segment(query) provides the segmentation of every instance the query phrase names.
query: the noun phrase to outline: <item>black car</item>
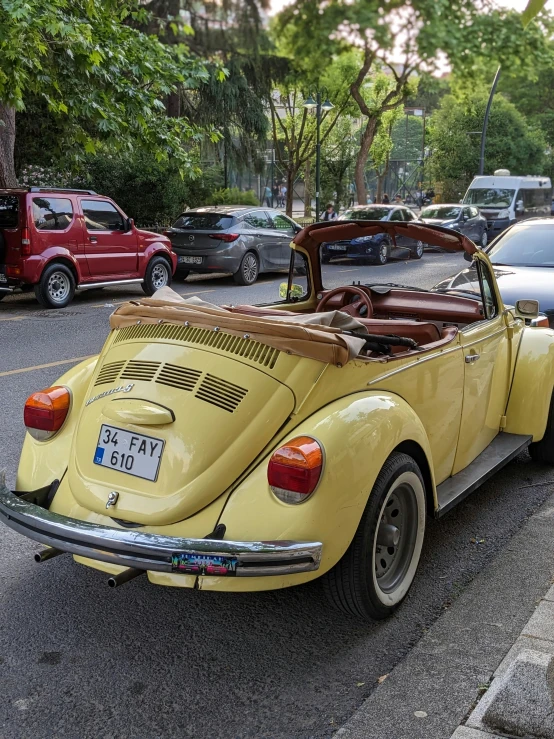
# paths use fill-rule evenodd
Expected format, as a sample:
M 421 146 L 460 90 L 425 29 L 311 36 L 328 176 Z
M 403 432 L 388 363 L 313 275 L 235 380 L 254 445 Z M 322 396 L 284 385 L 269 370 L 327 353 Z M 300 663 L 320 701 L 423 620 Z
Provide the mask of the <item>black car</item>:
M 485 247 L 488 243 L 487 220 L 480 212 L 478 208 L 474 206 L 465 206 L 457 204 L 441 204 L 439 205 L 431 205 L 423 208 L 420 214 L 420 219 L 425 223 L 431 225 L 438 225 L 458 231 L 465 235 L 475 243 Z
M 519 299 L 534 299 L 539 301 L 540 311 L 548 316 L 550 327 L 554 329 L 554 218 L 538 218 L 523 221 L 514 225 L 502 233 L 489 247 L 486 252 L 492 263 L 504 304 L 514 306 Z M 468 267 L 452 277 L 439 283 L 434 289 L 444 289 L 470 292 L 478 290 L 478 282 L 474 267 Z
M 177 276 L 184 278 L 191 272 L 207 274 L 217 272 L 231 273 L 238 285 L 252 285 L 260 273 L 281 270 L 288 270 L 290 261 L 290 242 L 301 227 L 279 211 L 270 208 L 239 206 L 212 206 L 198 208 L 182 213 L 165 233 L 171 240 L 173 249 L 178 257 Z
M 380 233 L 374 236 L 366 236 L 348 241 L 339 241 L 322 244 L 321 258 L 323 263 L 328 263 L 334 258 L 339 257 L 385 265 L 391 257 L 420 259 L 423 255 L 424 246 L 423 242 L 406 237 L 397 238 L 396 248 L 387 234 Z M 400 205 L 368 205 L 356 206 L 348 209 L 337 219 L 351 221 L 364 220 L 400 222 L 407 222 L 419 220 L 410 208 Z

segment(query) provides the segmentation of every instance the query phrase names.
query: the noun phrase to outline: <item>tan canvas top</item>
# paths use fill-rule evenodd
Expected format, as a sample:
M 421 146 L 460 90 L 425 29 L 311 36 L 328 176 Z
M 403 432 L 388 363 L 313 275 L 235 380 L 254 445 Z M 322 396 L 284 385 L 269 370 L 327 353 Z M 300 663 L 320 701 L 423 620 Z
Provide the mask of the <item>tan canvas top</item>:
M 365 326 L 355 319 L 340 311 L 304 315 L 254 316 L 235 313 L 219 306 L 208 303 L 196 298 L 184 299 L 169 288 L 162 288 L 152 297 L 126 303 L 116 309 L 110 317 L 111 329 L 118 329 L 139 323 L 143 324 L 166 323 L 181 325 L 187 323 L 192 326 L 221 331 L 234 335 L 249 338 L 285 352 L 340 366 L 357 356 L 364 344 L 364 340 L 342 333 L 343 329 L 367 333 Z

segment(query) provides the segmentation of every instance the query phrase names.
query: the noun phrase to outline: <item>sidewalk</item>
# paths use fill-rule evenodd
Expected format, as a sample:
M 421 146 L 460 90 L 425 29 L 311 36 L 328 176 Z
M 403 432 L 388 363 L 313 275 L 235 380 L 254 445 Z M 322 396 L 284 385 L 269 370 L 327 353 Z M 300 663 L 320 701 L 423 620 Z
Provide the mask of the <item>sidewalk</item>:
M 498 735 L 483 732 L 483 725 L 478 722 L 488 699 L 496 694 L 497 680 L 510 673 L 510 664 L 529 647 L 554 655 L 554 494 L 552 494 L 485 570 L 481 572 L 452 605 L 435 623 L 407 656 L 373 692 L 361 707 L 335 735 L 339 739 L 486 739 Z M 544 707 L 547 700 L 538 687 L 531 691 L 529 679 L 521 686 L 531 671 L 551 675 L 546 658 L 538 658 L 532 654 L 532 666 L 525 665 L 522 680 L 520 671 L 517 685 L 527 704 Z M 500 736 L 540 737 L 550 739 L 554 734 L 515 733 L 504 731 Z M 496 702 L 496 706 L 514 703 L 514 690 L 509 690 Z

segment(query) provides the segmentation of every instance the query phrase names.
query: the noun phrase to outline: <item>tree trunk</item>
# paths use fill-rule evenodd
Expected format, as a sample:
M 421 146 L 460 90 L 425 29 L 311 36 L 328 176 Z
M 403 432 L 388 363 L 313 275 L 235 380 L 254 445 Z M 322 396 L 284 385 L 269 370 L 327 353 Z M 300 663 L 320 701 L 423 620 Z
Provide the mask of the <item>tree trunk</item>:
M 367 194 L 365 184 L 365 169 L 370 149 L 377 131 L 378 120 L 375 116 L 368 119 L 368 120 L 362 136 L 360 147 L 356 160 L 354 177 L 356 186 L 358 204 L 363 205 L 367 204 Z
M 15 126 L 15 109 L 4 104 L 0 103 L 0 188 L 9 188 L 18 186 L 15 171 L 14 158 L 15 136 L 16 131 Z
M 308 159 L 305 164 L 304 187 L 304 216 L 308 218 L 311 217 L 312 210 L 311 205 L 312 194 L 311 189 L 311 161 L 312 160 Z
M 286 205 L 286 215 L 292 218 L 293 208 L 293 198 L 294 194 L 293 190 L 294 184 L 295 172 L 289 169 L 287 172 L 287 182 Z

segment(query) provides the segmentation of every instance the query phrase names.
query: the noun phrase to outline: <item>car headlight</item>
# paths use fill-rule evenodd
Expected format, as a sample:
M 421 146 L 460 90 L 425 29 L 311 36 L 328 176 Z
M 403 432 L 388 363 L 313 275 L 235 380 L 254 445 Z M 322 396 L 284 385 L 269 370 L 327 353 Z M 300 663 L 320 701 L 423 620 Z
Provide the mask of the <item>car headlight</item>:
M 365 243 L 372 241 L 374 237 L 372 236 L 364 236 L 353 239 L 351 243 L 354 245 Z
M 508 218 L 510 217 L 510 213 L 508 209 L 502 209 L 497 215 L 497 219 L 503 219 Z

